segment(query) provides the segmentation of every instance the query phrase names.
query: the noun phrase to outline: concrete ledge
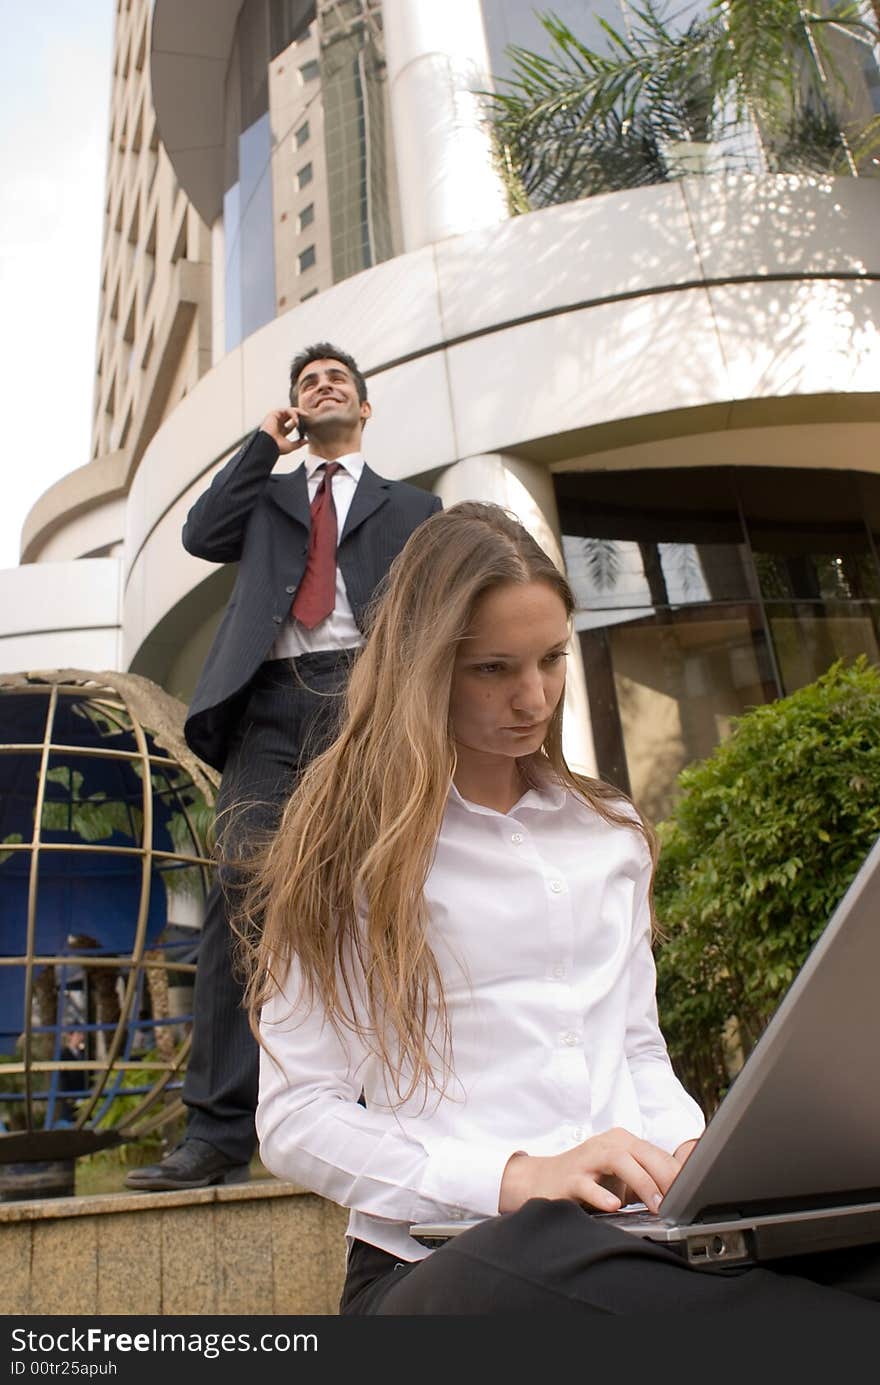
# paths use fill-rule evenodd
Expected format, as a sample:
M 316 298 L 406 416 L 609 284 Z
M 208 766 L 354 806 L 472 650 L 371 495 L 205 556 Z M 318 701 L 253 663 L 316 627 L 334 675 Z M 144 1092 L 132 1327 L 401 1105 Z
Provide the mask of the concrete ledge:
M 145 1193 L 35 1200 L 0 1204 L 0 1263 L 4 1268 L 3 1314 L 31 1315 L 275 1315 L 336 1315 L 344 1274 L 346 1211 L 289 1183 L 268 1179 L 245 1184 L 171 1193 Z
M 21 562 L 25 564 L 37 561 L 43 548 L 56 533 L 77 518 L 114 500 L 124 498 L 128 488 L 128 461 L 126 451 L 117 451 L 104 455 L 65 474 L 40 496 L 27 514 L 21 535 Z M 115 541 L 120 535 L 112 531 L 106 542 Z

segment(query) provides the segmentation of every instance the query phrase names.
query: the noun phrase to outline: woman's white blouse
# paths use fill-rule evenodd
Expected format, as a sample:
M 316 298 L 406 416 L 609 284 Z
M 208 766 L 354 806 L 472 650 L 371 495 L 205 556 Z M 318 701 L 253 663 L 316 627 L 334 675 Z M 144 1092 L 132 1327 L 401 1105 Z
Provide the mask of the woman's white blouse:
M 271 1052 L 261 1049 L 257 1124 L 261 1160 L 270 1171 L 350 1208 L 348 1234 L 410 1261 L 430 1253 L 407 1235 L 410 1223 L 496 1214 L 504 1165 L 516 1150 L 544 1156 L 563 1151 L 616 1125 L 671 1151 L 704 1130 L 703 1114 L 675 1077 L 658 1024 L 648 902 L 650 857 L 639 831 L 609 824 L 567 790 L 552 784 L 528 791 L 506 815 L 466 801 L 452 787 L 426 892 L 430 915 L 430 940 L 443 977 L 454 1048 L 454 1076 L 443 1097 L 418 1095 L 395 1108 L 378 1062 L 350 1032 L 339 1039 L 321 1013 L 298 1001 L 299 978 L 295 964 L 282 991 L 263 1007 L 261 1033 Z

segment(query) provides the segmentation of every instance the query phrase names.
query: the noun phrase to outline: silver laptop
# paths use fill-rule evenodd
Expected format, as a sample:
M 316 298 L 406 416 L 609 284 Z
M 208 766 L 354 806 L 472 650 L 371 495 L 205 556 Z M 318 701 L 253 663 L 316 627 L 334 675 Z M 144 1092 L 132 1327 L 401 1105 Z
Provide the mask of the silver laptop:
M 791 1255 L 880 1242 L 880 843 L 878 839 L 685 1165 L 654 1214 L 639 1205 L 597 1218 L 677 1250 L 693 1265 L 708 1268 L 770 1260 Z M 466 1221 L 412 1225 L 410 1235 L 433 1248 L 477 1223 Z

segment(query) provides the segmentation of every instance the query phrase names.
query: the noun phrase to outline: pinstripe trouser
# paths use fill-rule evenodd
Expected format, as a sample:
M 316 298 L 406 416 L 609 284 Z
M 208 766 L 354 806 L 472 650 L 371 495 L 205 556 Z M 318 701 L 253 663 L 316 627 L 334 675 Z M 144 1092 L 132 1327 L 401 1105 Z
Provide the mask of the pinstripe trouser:
M 248 853 L 250 845 L 274 828 L 283 804 L 308 761 L 333 739 L 353 650 L 302 655 L 294 663 L 282 659 L 263 664 L 254 679 L 246 709 L 231 742 L 219 790 L 216 812 L 222 862 Z M 242 1006 L 242 986 L 233 969 L 233 936 L 229 927 L 230 909 L 235 907 L 239 878 L 233 866 L 221 863 L 209 893 L 199 947 L 194 998 L 192 1045 L 182 1093 L 188 1114 L 186 1136 L 207 1141 L 236 1162 L 248 1163 L 256 1146 L 254 1123 L 258 1084 L 258 1050 Z

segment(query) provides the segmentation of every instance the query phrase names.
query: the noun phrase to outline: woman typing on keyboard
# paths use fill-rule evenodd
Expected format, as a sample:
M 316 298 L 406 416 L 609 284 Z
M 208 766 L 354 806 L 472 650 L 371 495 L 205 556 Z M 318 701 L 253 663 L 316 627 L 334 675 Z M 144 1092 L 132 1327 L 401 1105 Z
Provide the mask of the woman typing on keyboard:
M 248 909 L 265 921 L 251 964 L 248 999 L 262 1047 L 257 1123 L 262 1161 L 270 1171 L 349 1208 L 347 1276 L 340 1311 L 350 1314 L 475 1314 L 546 1310 L 599 1314 L 805 1302 L 836 1311 L 877 1312 L 861 1299 L 802 1279 L 755 1269 L 717 1276 L 689 1269 L 674 1254 L 592 1217 L 634 1201 L 655 1209 L 704 1129 L 703 1115 L 672 1070 L 657 1018 L 652 943 L 653 838 L 631 803 L 613 787 L 570 771 L 561 749 L 565 670 L 574 602 L 565 577 L 522 526 L 497 506 L 463 502 L 422 522 L 398 558 L 349 683 L 346 718 L 336 742 L 313 762 L 287 806 L 280 828 L 255 868 Z M 409 1234 L 414 1223 L 480 1221 L 434 1250 Z

